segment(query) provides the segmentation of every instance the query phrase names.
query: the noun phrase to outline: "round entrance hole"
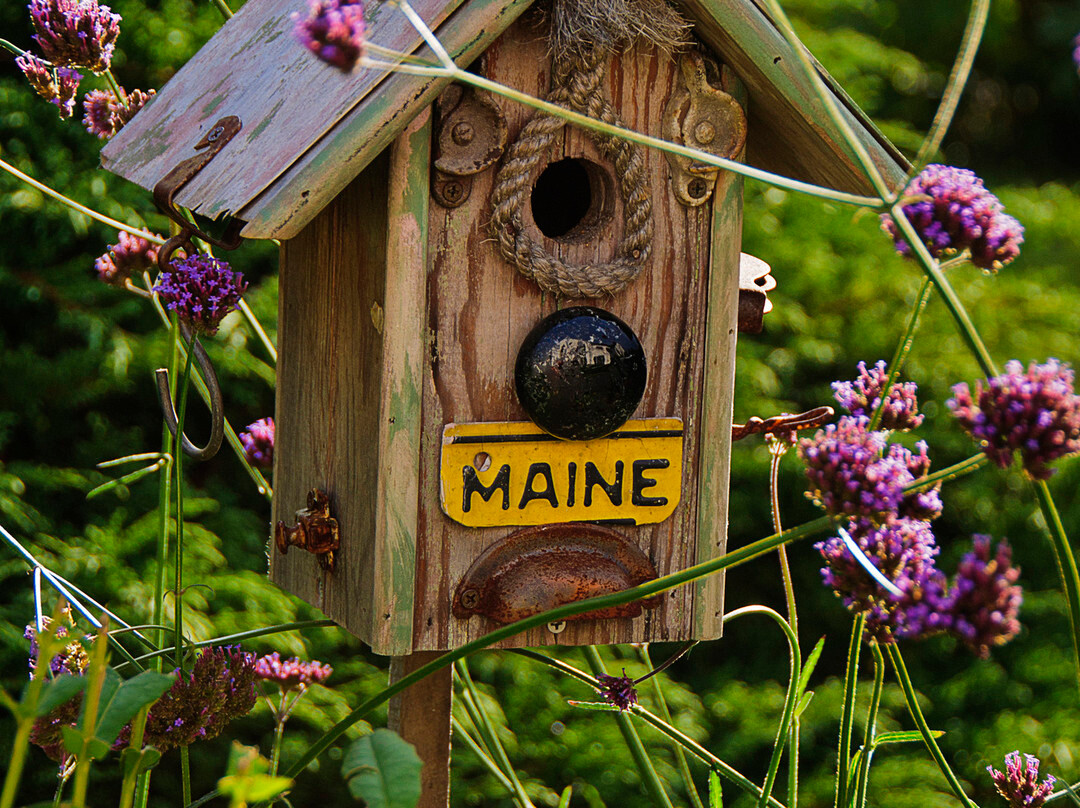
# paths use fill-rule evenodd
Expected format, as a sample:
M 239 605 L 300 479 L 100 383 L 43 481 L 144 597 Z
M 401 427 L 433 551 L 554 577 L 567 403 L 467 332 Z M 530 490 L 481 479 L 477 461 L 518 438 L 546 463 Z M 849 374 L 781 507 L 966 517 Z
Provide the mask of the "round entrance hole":
M 567 158 L 548 165 L 536 180 L 531 197 L 532 214 L 536 226 L 546 237 L 561 241 L 572 241 L 590 237 L 611 218 L 612 210 L 613 188 L 609 174 L 599 165 L 584 159 Z

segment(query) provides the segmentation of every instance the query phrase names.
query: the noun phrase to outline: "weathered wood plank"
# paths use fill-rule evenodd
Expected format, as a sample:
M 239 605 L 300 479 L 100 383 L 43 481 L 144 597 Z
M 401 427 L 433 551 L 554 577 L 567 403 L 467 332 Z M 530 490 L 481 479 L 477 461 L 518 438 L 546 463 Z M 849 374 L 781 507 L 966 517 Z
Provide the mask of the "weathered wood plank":
M 358 105 L 259 196 L 239 213 L 247 223 L 242 235 L 251 238 L 291 238 L 396 136 L 406 122 L 431 103 L 448 83 L 446 79 L 423 78 L 399 73 L 388 74 L 375 93 Z M 444 23 L 437 31 L 440 40 L 459 64 L 470 64 L 528 7 L 532 0 L 472 0 Z
M 839 135 L 810 82 L 804 76 L 797 56 L 767 16 L 750 0 L 677 0 L 677 5 L 695 21 L 695 33 L 735 70 L 749 90 L 750 130 L 755 133 L 748 147 L 747 162 L 772 172 L 850 192 L 867 193 L 872 191 L 857 162 Z M 838 97 L 849 121 L 887 180 L 896 183 L 902 179 L 906 160 L 876 129 L 866 116 L 842 94 Z
M 653 253 L 648 266 L 628 289 L 606 300 L 556 300 L 523 277 L 499 256 L 487 228 L 494 171 L 474 177 L 470 200 L 450 211 L 433 204 L 430 209 L 431 257 L 428 278 L 428 326 L 434 337 L 425 380 L 414 647 L 425 650 L 452 648 L 488 632 L 494 625 L 482 616 L 459 621 L 448 613 L 456 582 L 483 548 L 512 531 L 507 528 L 464 528 L 445 517 L 438 505 L 440 437 L 446 422 L 525 420 L 513 389 L 513 368 L 518 346 L 536 322 L 559 307 L 583 304 L 599 305 L 627 322 L 644 342 L 650 377 L 636 417 L 675 416 L 685 420 L 684 489 L 674 516 L 662 524 L 619 528 L 648 554 L 662 575 L 697 562 L 698 485 L 700 458 L 698 396 L 726 401 L 729 420 L 731 387 L 709 389 L 704 382 L 706 305 L 712 213 L 708 207 L 684 209 L 669 191 L 667 160 L 658 152 L 644 152 L 654 211 Z M 638 618 L 571 622 L 559 636 L 539 628 L 506 642 L 504 646 L 636 642 L 680 639 L 693 636 L 692 587 L 666 594 L 660 607 Z M 630 127 L 659 136 L 663 111 L 675 74 L 675 63 L 666 55 L 650 51 L 618 59 L 603 82 L 603 90 Z M 548 68 L 544 31 L 522 20 L 510 28 L 484 55 L 485 75 L 541 96 L 547 92 Z M 623 231 L 623 203 L 616 192 L 612 219 L 589 239 L 571 243 L 544 239 L 524 212 L 534 238 L 576 263 L 610 259 Z M 584 158 L 602 166 L 614 183 L 613 168 L 584 133 L 571 128 L 552 151 L 551 162 L 565 157 Z M 507 117 L 511 138 L 515 137 L 532 111 L 497 100 Z M 720 450 L 709 461 L 716 475 L 726 478 L 727 456 Z
M 714 193 L 710 266 L 710 282 L 704 344 L 705 348 L 704 391 L 734 390 L 743 208 L 743 177 L 730 172 L 720 172 Z M 726 554 L 730 485 L 731 427 L 733 416 L 733 396 L 716 397 L 707 394 L 701 397 L 700 427 L 702 455 L 698 480 L 697 564 Z M 723 634 L 724 595 L 726 575 L 722 573 L 697 582 L 694 606 L 694 638 L 713 639 Z M 747 109 L 746 89 L 726 65 L 722 71 L 723 88 Z M 747 138 L 752 139 L 756 133 L 750 127 Z
M 238 115 L 244 128 L 213 163 L 212 169 L 201 172 L 177 195 L 177 201 L 211 218 L 239 211 L 387 78 L 385 71 L 359 68 L 349 75 L 318 60 L 294 39 L 291 13 L 305 10 L 303 0 L 251 0 L 162 88 L 155 99 L 105 147 L 101 155 L 104 167 L 149 189 L 182 160 L 194 155 L 193 146 L 214 122 L 226 115 Z M 368 39 L 380 45 L 407 53 L 416 50 L 422 41 L 405 17 L 388 5 L 371 4 L 367 7 Z M 416 11 L 435 29 L 463 0 L 415 0 Z
M 399 655 L 411 653 L 417 528 L 419 462 L 421 427 L 421 395 L 426 338 L 424 296 L 427 256 L 430 147 L 430 110 L 423 111 L 395 141 L 390 151 L 389 206 L 387 234 L 385 307 L 372 313 L 382 321 L 383 357 L 378 448 L 378 488 L 376 494 L 374 597 L 372 634 L 364 638 L 378 654 Z
M 421 795 L 416 808 L 445 808 L 449 805 L 450 783 L 449 769 L 451 746 L 451 713 L 453 696 L 452 667 L 445 667 L 393 697 L 389 702 L 388 726 L 415 747 L 423 763 L 421 771 Z M 392 658 L 390 669 L 390 684 L 394 683 L 437 657 L 438 653 L 420 652 L 406 656 Z
M 341 525 L 342 543 L 333 573 L 321 572 L 313 556 L 293 548 L 286 557 L 271 550 L 270 579 L 316 606 L 359 637 L 370 637 L 373 620 L 376 556 L 374 540 L 379 466 L 377 458 L 383 360 L 382 337 L 372 316 L 374 304 L 385 309 L 384 288 L 386 259 L 388 155 L 380 157 L 296 238 L 282 244 L 280 264 L 279 324 L 279 358 L 277 381 L 274 519 L 292 523 L 294 511 L 305 506 L 308 490 L 319 487 L 330 495 L 332 512 Z

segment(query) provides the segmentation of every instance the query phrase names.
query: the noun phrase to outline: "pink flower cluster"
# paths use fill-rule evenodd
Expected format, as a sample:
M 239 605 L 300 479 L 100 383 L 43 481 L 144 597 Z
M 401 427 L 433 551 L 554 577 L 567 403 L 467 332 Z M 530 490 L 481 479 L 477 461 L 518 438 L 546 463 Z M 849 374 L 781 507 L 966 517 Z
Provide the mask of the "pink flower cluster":
M 284 691 L 296 689 L 305 689 L 312 684 L 321 684 L 331 675 L 333 668 L 328 664 L 323 664 L 316 660 L 303 661 L 296 657 L 283 661 L 277 651 L 258 659 L 255 664 L 255 671 L 258 678 L 262 680 L 276 683 Z
M 243 446 L 245 455 L 249 463 L 256 468 L 270 469 L 273 465 L 273 455 L 275 436 L 275 426 L 273 417 L 268 417 L 256 421 L 248 425 L 246 429 L 238 435 L 240 441 Z
M 1019 751 L 1015 751 L 1005 756 L 1006 772 L 995 770 L 991 765 L 987 767 L 998 793 L 1008 801 L 1010 808 L 1041 808 L 1051 793 L 1056 778 L 1050 774 L 1040 783 L 1038 782 L 1040 761 L 1034 756 L 1025 754 L 1022 761 Z
M 365 29 L 363 4 L 351 0 L 309 0 L 309 14 L 302 20 L 297 12 L 291 16 L 296 22 L 295 35 L 298 40 L 321 60 L 348 73 L 352 70 L 363 54 Z
M 154 242 L 128 233 L 121 230 L 118 235 L 118 243 L 107 245 L 108 251 L 94 261 L 99 280 L 110 285 L 122 286 L 131 275 L 151 268 L 156 264 L 158 247 Z M 146 232 L 148 236 L 153 234 Z
M 247 286 L 241 273 L 233 271 L 226 261 L 203 255 L 195 255 L 182 259 L 173 259 L 168 270 L 160 272 L 154 290 L 167 308 L 178 312 L 180 319 L 187 323 L 196 334 L 215 335 L 223 318 L 238 307 L 240 299 Z
M 155 96 L 156 91 L 151 89 L 147 92 L 132 90 L 126 94 L 127 105 L 120 102 L 112 90 L 94 90 L 86 94 L 83 104 L 84 114 L 83 123 L 88 132 L 102 139 L 111 138 L 151 99 Z
M 64 67 L 57 69 L 47 62 L 29 53 L 15 58 L 15 62 L 37 94 L 56 105 L 62 119 L 70 118 L 74 112 L 75 97 L 82 77 L 76 70 Z
M 57 67 L 84 67 L 95 73 L 102 73 L 109 69 L 119 31 L 120 15 L 113 13 L 108 6 L 99 5 L 98 0 L 30 0 L 29 9 L 36 33 L 34 37 L 46 59 Z

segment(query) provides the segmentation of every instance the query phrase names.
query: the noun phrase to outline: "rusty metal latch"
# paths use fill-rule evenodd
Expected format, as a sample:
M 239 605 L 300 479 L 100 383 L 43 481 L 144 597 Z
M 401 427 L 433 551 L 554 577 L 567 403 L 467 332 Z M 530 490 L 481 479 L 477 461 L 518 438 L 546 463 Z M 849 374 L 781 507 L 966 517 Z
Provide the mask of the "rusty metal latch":
M 753 434 L 767 434 L 793 436 L 795 432 L 800 430 L 820 427 L 832 418 L 834 414 L 833 407 L 823 406 L 798 414 L 783 414 L 763 419 L 754 415 L 744 424 L 732 424 L 732 440 L 736 441 Z
M 218 239 L 207 234 L 194 225 L 175 207 L 174 196 L 206 166 L 242 128 L 242 121 L 236 116 L 228 116 L 218 120 L 199 140 L 193 147 L 199 153 L 181 162 L 154 186 L 153 195 L 155 202 L 161 211 L 181 227 L 181 234 L 170 239 L 162 249 L 170 255 L 182 246 L 190 246 L 190 240 L 193 236 L 227 250 L 235 249 L 241 242 L 240 231 L 244 225 L 243 221 L 235 219 L 230 223 L 224 236 Z M 176 245 L 169 248 L 175 241 Z
M 738 155 L 745 144 L 747 129 L 745 113 L 736 99 L 709 81 L 710 71 L 719 79 L 721 69 L 698 52 L 686 52 L 679 57 L 679 77 L 663 113 L 663 132 L 665 139 L 730 159 Z M 671 173 L 672 190 L 680 203 L 692 207 L 703 205 L 712 195 L 720 168 L 667 152 Z
M 507 125 L 501 110 L 491 98 L 468 86 L 451 83 L 436 100 L 437 126 L 432 177 L 432 193 L 438 203 L 447 208 L 458 207 L 470 197 L 473 176 L 493 166 L 502 156 L 506 148 L 508 137 Z
M 278 521 L 275 528 L 275 545 L 283 556 L 291 545 L 315 554 L 322 569 L 333 572 L 335 559 L 334 554 L 340 547 L 340 534 L 338 522 L 330 513 L 330 500 L 326 493 L 318 489 L 313 489 L 308 493 L 307 508 L 296 511 L 296 525 L 289 528 L 284 521 Z

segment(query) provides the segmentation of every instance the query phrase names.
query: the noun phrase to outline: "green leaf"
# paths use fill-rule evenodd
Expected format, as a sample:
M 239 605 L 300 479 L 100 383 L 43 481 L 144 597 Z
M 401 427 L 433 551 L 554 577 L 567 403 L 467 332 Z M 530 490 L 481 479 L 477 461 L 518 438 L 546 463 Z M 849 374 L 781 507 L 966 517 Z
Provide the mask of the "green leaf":
M 62 740 L 65 751 L 72 755 L 77 755 L 82 753 L 83 749 L 83 739 L 81 733 L 75 727 L 67 726 L 61 726 L 61 732 Z
M 109 687 L 111 678 L 107 675 L 95 732 L 96 738 L 110 745 L 118 736 L 124 725 L 133 719 L 140 709 L 158 700 L 171 686 L 175 678 L 173 674 L 163 674 L 152 671 L 145 671 L 109 690 L 109 697 L 106 701 L 106 691 Z M 109 669 L 111 673 L 119 679 L 113 670 Z
M 561 794 L 557 808 L 569 808 L 571 796 L 572 796 L 572 786 L 567 786 Z
M 161 758 L 161 752 L 151 745 L 140 750 L 129 748 L 123 750 L 121 754 L 121 763 L 124 776 L 128 776 L 132 774 L 140 774 L 150 770 L 157 765 Z
M 111 750 L 111 745 L 97 738 L 92 738 L 86 742 L 86 749 L 89 759 L 98 760 L 105 758 Z
M 796 717 L 800 717 L 810 704 L 814 696 L 814 691 L 808 691 L 803 693 L 798 702 L 795 713 Z
M 44 684 L 35 712 L 36 717 L 42 717 L 55 708 L 68 702 L 84 689 L 86 684 L 86 677 L 70 674 L 63 674 Z
M 803 691 L 807 688 L 809 680 L 822 654 L 825 642 L 825 637 L 821 637 L 817 643 L 805 663 L 802 670 L 799 681 L 799 692 Z
M 290 778 L 269 775 L 270 761 L 261 755 L 257 747 L 249 747 L 233 741 L 225 777 L 220 778 L 217 785 L 220 792 L 230 797 L 230 808 L 242 808 L 249 803 L 261 803 L 278 796 L 291 788 L 294 781 Z
M 414 808 L 419 800 L 421 788 L 420 775 L 421 761 L 412 745 L 389 729 L 377 729 L 372 733 L 357 740 L 350 746 L 343 759 L 342 774 L 353 797 L 366 803 L 369 808 Z
M 709 773 L 709 808 L 723 808 L 722 803 L 722 785 L 721 780 L 716 770 L 711 769 Z
M 586 702 L 582 701 L 568 700 L 568 705 L 588 710 L 616 712 L 620 710 L 617 706 L 609 702 Z
M 887 744 L 903 743 L 908 742 L 923 742 L 923 735 L 918 731 L 895 731 L 885 732 L 879 735 L 874 739 L 873 746 L 875 747 Z M 935 738 L 941 738 L 946 732 L 938 730 L 931 730 L 931 735 Z

